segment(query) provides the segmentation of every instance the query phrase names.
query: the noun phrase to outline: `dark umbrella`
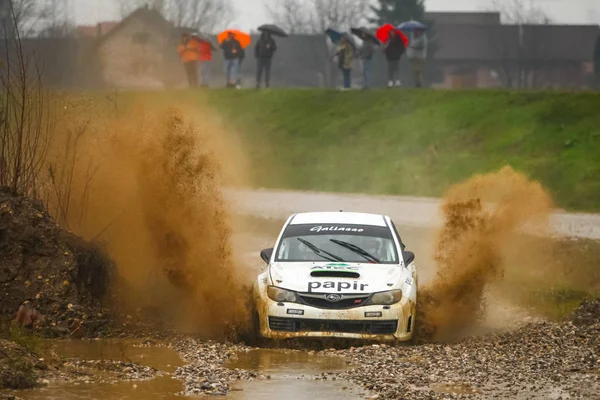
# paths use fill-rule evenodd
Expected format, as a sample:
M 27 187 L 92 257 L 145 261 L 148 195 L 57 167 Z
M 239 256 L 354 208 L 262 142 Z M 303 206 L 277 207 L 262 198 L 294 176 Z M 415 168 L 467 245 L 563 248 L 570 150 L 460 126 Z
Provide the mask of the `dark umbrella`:
M 368 41 L 376 45 L 381 45 L 381 41 L 372 33 L 366 28 L 365 27 L 361 27 L 359 28 L 351 28 L 351 33 L 357 36 L 362 40 L 364 41 Z
M 329 37 L 334 44 L 339 44 L 340 41 L 342 36 L 342 33 L 330 28 L 329 27 L 326 31 L 327 36 Z
M 334 44 L 339 45 L 342 37 L 344 37 L 349 44 L 356 49 L 357 45 L 354 39 L 350 33 L 346 32 L 339 32 L 333 29 L 330 28 L 326 30 L 327 37 L 328 36 Z
M 288 35 L 284 30 L 276 25 L 272 24 L 263 24 L 265 25 L 261 25 L 258 29 L 260 31 L 266 31 L 276 36 L 285 37 L 289 36 Z
M 350 33 L 346 32 L 345 31 L 342 35 L 350 45 L 355 49 L 357 48 L 357 46 L 356 42 Z
M 408 32 L 412 32 L 416 30 L 427 30 L 428 28 L 426 25 L 418 21 L 412 20 L 404 22 L 397 26 L 397 29 Z

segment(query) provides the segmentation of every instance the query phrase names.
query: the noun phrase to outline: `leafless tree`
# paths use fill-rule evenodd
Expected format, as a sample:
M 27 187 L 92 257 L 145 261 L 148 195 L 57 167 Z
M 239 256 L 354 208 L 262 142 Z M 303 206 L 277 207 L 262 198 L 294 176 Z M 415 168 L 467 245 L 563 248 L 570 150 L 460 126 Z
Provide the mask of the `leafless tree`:
M 212 33 L 218 30 L 225 29 L 227 25 L 231 23 L 235 17 L 235 13 L 232 4 L 229 0 L 169 0 L 167 16 L 176 26 L 194 28 L 200 31 L 208 33 Z
M 46 154 L 50 127 L 48 118 L 47 99 L 47 93 L 42 89 L 40 72 L 33 58 L 27 55 L 23 49 L 19 29 L 15 29 L 12 34 L 7 34 L 5 25 L 4 53 L 0 65 L 0 91 L 3 95 L 0 104 L 0 186 L 7 187 L 14 193 L 36 197 L 38 193 L 38 179 Z M 10 15 L 13 21 L 17 18 L 15 9 L 9 4 Z
M 275 23 L 290 34 L 305 34 L 312 33 L 312 26 L 310 23 L 310 9 L 306 1 L 298 0 L 270 0 L 264 4 L 265 7 L 269 16 L 273 21 Z
M 364 23 L 368 13 L 371 1 L 367 0 L 270 0 L 265 4 L 268 14 L 278 25 L 292 33 L 309 33 L 314 34 L 323 33 L 327 28 L 331 28 L 341 30 L 347 30 L 353 26 L 358 26 Z
M 166 0 L 119 0 L 119 5 L 121 17 L 124 18 L 137 9 L 143 7 L 147 7 L 155 10 L 163 14 L 165 13 L 166 9 Z
M 536 0 L 492 0 L 492 4 L 495 11 L 499 11 L 501 13 L 504 23 L 513 24 L 549 24 L 551 21 L 549 17 L 542 8 L 538 6 Z
M 45 37 L 63 37 L 71 35 L 74 31 L 74 25 L 69 17 L 69 4 L 64 0 L 38 0 L 38 14 L 39 20 L 38 24 L 40 28 L 38 34 Z
M 0 17 L 3 26 L 10 26 L 10 32 L 17 28 L 22 35 L 27 35 L 34 25 L 39 16 L 39 0 L 0 0 Z
M 534 88 L 539 86 L 541 82 L 539 59 L 539 55 L 543 47 L 543 37 L 536 25 L 548 25 L 551 21 L 547 14 L 538 6 L 534 0 L 493 0 L 492 3 L 495 10 L 501 12 L 505 25 L 490 28 L 490 45 L 499 56 L 500 60 L 498 64 L 504 82 L 504 86 L 520 88 Z
M 364 0 L 312 0 L 308 2 L 311 6 L 311 20 L 312 29 L 317 32 L 323 32 L 328 28 L 332 28 L 340 30 L 348 30 L 352 27 L 359 26 L 363 24 L 370 9 L 370 1 Z
M 231 23 L 235 16 L 234 9 L 230 0 L 120 0 L 121 15 L 126 16 L 140 7 L 147 7 L 155 10 L 159 12 L 176 26 L 181 27 L 193 28 L 203 32 L 210 33 L 222 28 Z

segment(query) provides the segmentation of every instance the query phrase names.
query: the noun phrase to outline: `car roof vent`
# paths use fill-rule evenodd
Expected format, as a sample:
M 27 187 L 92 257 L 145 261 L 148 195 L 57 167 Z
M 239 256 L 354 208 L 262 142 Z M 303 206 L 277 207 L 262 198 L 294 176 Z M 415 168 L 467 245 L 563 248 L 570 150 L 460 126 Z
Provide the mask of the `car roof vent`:
M 357 279 L 360 278 L 360 274 L 357 272 L 351 271 L 329 270 L 315 270 L 311 272 L 311 277 L 330 277 L 335 278 L 333 277 L 346 278 L 353 278 Z

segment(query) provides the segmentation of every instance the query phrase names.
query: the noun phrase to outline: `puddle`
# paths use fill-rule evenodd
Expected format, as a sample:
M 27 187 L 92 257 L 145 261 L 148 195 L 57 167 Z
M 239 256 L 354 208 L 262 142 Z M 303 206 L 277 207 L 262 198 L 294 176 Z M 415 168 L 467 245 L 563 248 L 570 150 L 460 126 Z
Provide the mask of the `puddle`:
M 110 360 L 136 363 L 170 373 L 174 372 L 176 368 L 184 364 L 177 352 L 167 347 L 161 346 L 139 347 L 140 341 L 85 340 L 75 340 L 71 341 L 50 341 L 50 348 L 59 356 L 65 358 L 77 358 L 85 360 Z
M 275 379 L 270 381 L 256 382 L 241 382 L 233 387 L 239 391 L 232 391 L 227 397 L 233 400 L 255 400 L 274 399 L 307 400 L 323 399 L 324 400 L 343 400 L 364 399 L 364 395 L 361 395 L 357 389 L 349 384 L 341 382 L 301 380 L 281 380 Z
M 40 389 L 14 392 L 16 396 L 25 400 L 99 400 L 103 399 L 120 400 L 146 399 L 151 400 L 169 400 L 182 399 L 174 394 L 183 390 L 183 383 L 168 376 L 145 381 L 129 381 L 113 383 L 69 383 L 53 382 L 48 386 Z M 137 347 L 140 341 L 82 340 L 71 341 L 48 341 L 48 347 L 58 356 L 64 358 L 76 358 L 84 360 L 102 360 L 129 361 L 152 367 L 158 370 L 173 373 L 177 367 L 185 364 L 176 352 L 169 348 L 160 346 L 144 347 Z
M 323 356 L 301 351 L 259 349 L 238 353 L 235 358 L 225 365 L 230 368 L 241 368 L 257 371 L 262 374 L 271 376 L 271 380 L 263 381 L 237 382 L 231 386 L 235 389 L 227 397 L 236 400 L 253 400 L 274 399 L 278 398 L 300 400 L 326 399 L 331 400 L 359 399 L 364 398 L 358 388 L 345 381 L 325 380 L 316 381 L 311 378 L 322 373 L 345 371 L 349 366 L 344 358 Z
M 105 383 L 99 384 L 95 383 L 89 384 L 52 384 L 47 387 L 35 390 L 14 392 L 16 396 L 24 400 L 102 400 L 106 399 L 115 400 L 180 400 L 183 398 L 174 394 L 184 389 L 182 383 L 170 377 L 160 377 L 152 380 L 139 382 L 121 382 L 113 384 Z M 133 385 L 137 385 L 136 389 Z
M 323 356 L 301 351 L 261 349 L 238 353 L 226 366 L 230 368 L 240 368 L 257 371 L 262 374 L 271 376 L 270 380 L 243 381 L 232 384 L 233 391 L 225 397 L 234 400 L 261 400 L 275 398 L 298 400 L 326 399 L 331 400 L 361 399 L 365 396 L 358 388 L 345 381 L 325 380 L 314 380 L 313 377 L 325 373 L 342 371 L 350 367 L 344 358 Z M 104 383 L 67 383 L 55 382 L 41 389 L 13 392 L 13 394 L 24 400 L 150 400 L 182 400 L 181 396 L 175 394 L 183 390 L 183 383 L 169 376 L 163 376 L 147 381 Z M 176 352 L 166 347 L 136 347 L 137 341 L 117 341 L 79 340 L 77 341 L 50 341 L 48 346 L 59 356 L 66 358 L 77 358 L 87 360 L 106 360 L 131 361 L 167 372 L 172 372 L 183 363 Z
M 332 357 L 313 354 L 302 351 L 259 349 L 258 349 L 245 352 L 237 353 L 235 357 L 224 366 L 233 369 L 237 368 L 257 371 L 265 375 L 270 375 L 273 377 L 288 377 L 313 376 L 325 372 L 338 372 L 348 369 L 349 367 L 345 359 L 341 357 Z

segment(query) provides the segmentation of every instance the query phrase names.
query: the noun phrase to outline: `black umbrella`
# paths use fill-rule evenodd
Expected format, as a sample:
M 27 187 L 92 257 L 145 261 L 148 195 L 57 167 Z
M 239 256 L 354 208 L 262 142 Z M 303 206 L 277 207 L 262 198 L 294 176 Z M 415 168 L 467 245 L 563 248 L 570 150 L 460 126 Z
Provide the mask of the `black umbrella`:
M 266 31 L 276 36 L 285 37 L 289 36 L 288 35 L 285 31 L 276 25 L 272 24 L 266 24 L 261 26 L 257 29 L 260 31 Z
M 379 39 L 365 27 L 361 27 L 359 28 L 351 28 L 351 32 L 355 35 L 362 39 L 364 41 L 368 41 L 372 43 L 377 45 L 381 45 L 381 43 Z
M 342 35 L 349 44 L 356 50 L 357 49 L 357 45 L 356 42 L 350 33 L 346 32 L 345 31 Z

